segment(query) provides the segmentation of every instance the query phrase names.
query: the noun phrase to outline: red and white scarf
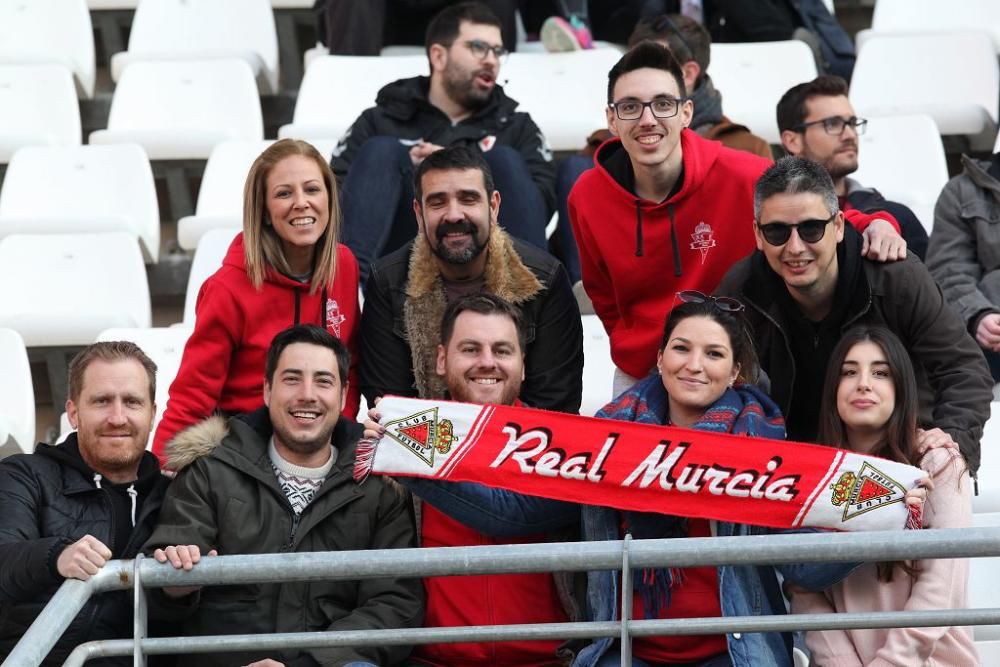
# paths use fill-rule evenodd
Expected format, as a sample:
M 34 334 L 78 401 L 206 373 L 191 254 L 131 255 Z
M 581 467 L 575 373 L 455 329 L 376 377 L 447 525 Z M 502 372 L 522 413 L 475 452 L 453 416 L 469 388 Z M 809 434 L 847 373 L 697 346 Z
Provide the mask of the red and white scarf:
M 387 397 L 378 404 L 386 434 L 379 442 L 359 442 L 354 478 L 361 480 L 370 473 L 472 482 L 534 496 L 621 509 L 783 528 L 811 527 L 844 530 L 887 530 L 919 526 L 919 516 L 911 516 L 903 497 L 926 473 L 913 466 L 830 447 L 638 423 L 592 418 L 518 407 Z

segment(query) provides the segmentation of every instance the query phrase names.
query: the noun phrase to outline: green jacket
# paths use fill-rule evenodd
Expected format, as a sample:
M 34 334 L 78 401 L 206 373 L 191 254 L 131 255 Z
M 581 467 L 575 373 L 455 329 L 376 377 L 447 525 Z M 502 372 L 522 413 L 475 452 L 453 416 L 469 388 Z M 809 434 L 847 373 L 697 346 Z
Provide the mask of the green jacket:
M 172 441 L 166 452 L 172 468 L 181 471 L 167 492 L 156 529 L 144 547 L 146 553 L 168 545 L 197 544 L 203 553 L 216 548 L 221 555 L 404 548 L 416 546 L 411 500 L 405 491 L 374 476 L 359 485 L 352 478 L 356 444 L 362 428 L 342 417 L 331 438 L 339 454 L 325 482 L 298 520 L 276 480 L 266 449 L 272 428 L 265 409 L 227 421 L 215 416 L 183 432 Z M 185 635 L 234 634 L 421 627 L 423 618 L 423 587 L 419 578 L 354 581 L 304 582 L 205 587 L 198 593 L 174 602 L 161 593 L 150 596 L 159 613 L 183 619 Z M 409 647 L 382 646 L 298 651 L 189 655 L 184 666 L 244 664 L 269 657 L 289 665 L 342 665 L 356 660 L 391 666 L 407 658 Z

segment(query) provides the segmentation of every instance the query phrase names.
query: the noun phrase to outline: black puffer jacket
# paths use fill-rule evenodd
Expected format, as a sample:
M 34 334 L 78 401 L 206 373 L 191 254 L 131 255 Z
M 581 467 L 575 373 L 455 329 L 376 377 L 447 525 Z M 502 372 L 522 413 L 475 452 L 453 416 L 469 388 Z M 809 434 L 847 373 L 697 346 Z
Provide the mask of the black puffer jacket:
M 140 464 L 139 479 L 134 483 L 136 506 L 135 526 L 125 544 L 116 543 L 116 521 L 130 521 L 129 512 L 114 511 L 118 504 L 108 483 L 87 466 L 80 456 L 76 434 L 72 435 L 60 446 L 39 445 L 34 455 L 17 454 L 0 462 L 0 658 L 7 655 L 64 580 L 57 572 L 56 560 L 65 547 L 88 534 L 98 539 L 112 550 L 115 558 L 133 558 L 151 533 L 169 480 L 161 475 L 155 457 L 146 452 Z M 43 664 L 60 666 L 74 646 L 86 641 L 130 637 L 132 632 L 132 602 L 128 591 L 97 595 L 85 606 Z M 131 664 L 131 658 L 123 661 L 99 661 L 94 664 Z
M 338 143 L 331 164 L 339 181 L 343 179 L 362 144 L 371 137 L 386 136 L 409 140 L 421 140 L 442 146 L 461 145 L 477 145 L 489 136 L 494 136 L 496 145 L 508 146 L 518 151 L 527 164 L 533 181 L 538 188 L 550 213 L 555 209 L 555 167 L 551 151 L 542 133 L 528 113 L 515 111 L 519 103 L 505 95 L 500 85 L 496 85 L 485 107 L 456 124 L 428 100 L 429 77 L 419 76 L 393 82 L 383 87 L 376 97 L 376 105 L 364 111 Z

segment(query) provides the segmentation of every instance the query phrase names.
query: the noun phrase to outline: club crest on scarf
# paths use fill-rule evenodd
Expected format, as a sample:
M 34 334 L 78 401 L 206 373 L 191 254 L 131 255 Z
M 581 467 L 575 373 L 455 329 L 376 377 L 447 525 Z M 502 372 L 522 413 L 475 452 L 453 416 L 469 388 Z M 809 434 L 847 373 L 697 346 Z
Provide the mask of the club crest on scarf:
M 865 513 L 890 504 L 904 502 L 906 489 L 899 483 L 869 463 L 865 461 L 857 475 L 852 471 L 843 472 L 836 483 L 828 487 L 832 490 L 831 503 L 835 506 L 844 506 L 842 520 L 846 522 Z
M 438 408 L 435 407 L 398 419 L 385 423 L 386 435 L 425 462 L 428 466 L 433 467 L 435 452 L 445 456 L 450 450 L 455 439 L 452 421 L 438 418 Z

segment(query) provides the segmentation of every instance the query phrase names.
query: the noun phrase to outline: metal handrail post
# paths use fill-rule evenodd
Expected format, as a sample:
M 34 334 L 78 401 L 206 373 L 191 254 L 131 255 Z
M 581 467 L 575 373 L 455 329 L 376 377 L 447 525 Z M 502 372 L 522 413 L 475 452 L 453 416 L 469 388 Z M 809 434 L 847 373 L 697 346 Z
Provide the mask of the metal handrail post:
M 622 545 L 621 608 L 621 624 L 620 643 L 621 665 L 627 666 L 632 664 L 631 653 L 631 639 L 629 623 L 631 616 L 633 593 L 632 575 L 629 549 L 632 538 L 630 533 L 626 533 L 623 540 Z
M 60 587 L 43 610 L 20 639 L 0 667 L 21 667 L 25 665 L 39 665 L 49 653 L 65 631 L 93 594 L 116 588 L 125 588 L 131 577 L 130 570 L 124 561 L 112 561 L 86 581 L 67 579 Z
M 134 620 L 133 635 L 134 642 L 133 661 L 133 667 L 146 667 L 146 660 L 141 641 L 148 636 L 148 608 L 146 602 L 146 593 L 142 583 L 141 574 L 141 565 L 144 558 L 143 553 L 138 553 L 133 563 L 133 616 Z

